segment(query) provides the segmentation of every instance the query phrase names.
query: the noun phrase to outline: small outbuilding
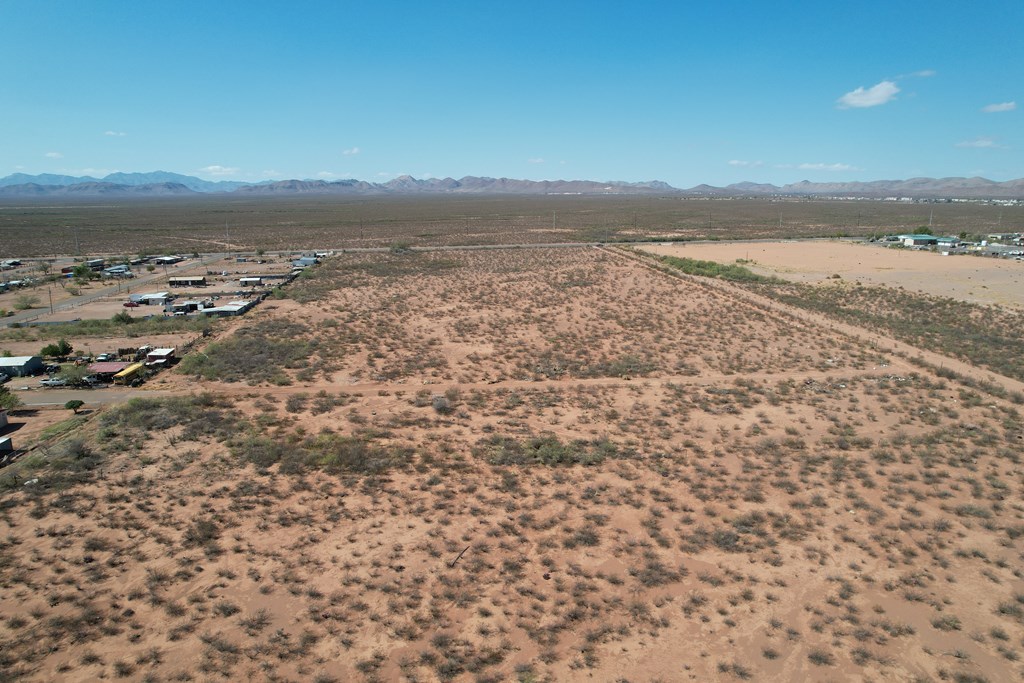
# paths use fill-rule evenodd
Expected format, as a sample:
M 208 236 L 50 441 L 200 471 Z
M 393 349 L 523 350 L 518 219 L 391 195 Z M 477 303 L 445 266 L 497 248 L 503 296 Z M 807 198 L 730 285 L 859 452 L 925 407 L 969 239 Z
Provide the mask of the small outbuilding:
M 914 234 L 912 235 L 901 235 L 900 239 L 904 245 L 908 247 L 917 246 L 929 246 L 937 244 L 937 238 L 931 235 L 919 234 Z
M 44 364 L 42 358 L 38 356 L 23 356 L 21 357 L 0 357 L 0 372 L 12 377 L 17 376 L 30 376 L 40 374 L 44 371 Z
M 186 287 L 190 286 L 197 287 L 204 287 L 208 284 L 205 276 L 177 276 L 168 278 L 168 284 L 172 287 Z
M 207 308 L 201 311 L 205 316 L 218 317 L 225 317 L 242 315 L 254 306 L 258 302 L 255 300 L 244 300 L 240 301 L 232 301 L 216 307 Z
M 168 366 L 174 363 L 176 348 L 160 348 L 151 350 L 146 356 L 145 366 Z
M 180 256 L 175 255 L 173 256 L 165 256 L 155 257 L 151 259 L 151 262 L 158 265 L 173 265 L 178 263 L 184 260 L 184 258 Z
M 111 381 L 113 377 L 132 364 L 128 362 L 124 362 L 106 361 L 93 363 L 88 366 L 88 371 L 95 375 L 100 379 L 104 381 Z
M 145 305 L 163 305 L 170 297 L 170 293 L 165 291 L 166 292 L 162 292 L 139 294 L 134 294 L 130 295 L 130 301 Z

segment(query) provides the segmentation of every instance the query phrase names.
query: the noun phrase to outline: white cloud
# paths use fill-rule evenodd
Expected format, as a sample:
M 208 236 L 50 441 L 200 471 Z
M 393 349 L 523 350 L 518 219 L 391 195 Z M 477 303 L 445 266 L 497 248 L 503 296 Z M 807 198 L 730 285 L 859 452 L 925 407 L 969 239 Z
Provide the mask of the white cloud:
M 851 108 L 864 108 L 878 106 L 889 102 L 900 92 L 900 88 L 893 82 L 888 80 L 883 81 L 869 88 L 860 87 L 845 94 L 837 100 L 837 106 L 842 109 Z
M 320 171 L 315 175 L 319 178 L 326 180 L 343 177 L 336 173 L 328 171 Z
M 840 163 L 827 164 L 823 163 L 802 163 L 797 166 L 798 169 L 803 170 L 825 171 L 834 172 L 855 171 L 860 169 L 852 165 Z
M 527 161 L 532 164 L 541 164 L 545 163 L 545 159 L 538 157 L 534 157 L 536 158 L 529 158 Z
M 927 69 L 910 73 L 905 75 L 904 77 L 914 77 L 925 78 L 937 76 L 937 72 L 935 70 Z
M 994 138 L 988 137 L 979 137 L 972 140 L 963 141 L 956 144 L 955 147 L 967 148 L 990 149 L 1000 149 L 1004 148 L 996 142 Z
M 63 154 L 59 152 L 52 151 L 44 154 L 45 157 L 52 159 L 59 159 L 63 158 Z
M 127 133 L 119 131 L 108 130 L 103 133 L 105 136 L 116 137 L 123 137 L 127 135 Z
M 1015 101 L 990 104 L 982 108 L 981 111 L 987 113 L 994 113 L 1012 111 L 1016 109 L 1017 105 Z
M 203 173 L 214 176 L 229 176 L 237 174 L 240 169 L 236 167 L 226 167 L 219 165 L 212 165 L 200 169 L 200 172 Z
M 361 152 L 360 148 L 357 146 L 342 151 L 342 154 L 348 156 L 357 155 Z
M 735 160 L 728 160 L 728 165 L 736 167 L 751 168 L 755 168 L 763 166 L 765 164 L 761 161 Z

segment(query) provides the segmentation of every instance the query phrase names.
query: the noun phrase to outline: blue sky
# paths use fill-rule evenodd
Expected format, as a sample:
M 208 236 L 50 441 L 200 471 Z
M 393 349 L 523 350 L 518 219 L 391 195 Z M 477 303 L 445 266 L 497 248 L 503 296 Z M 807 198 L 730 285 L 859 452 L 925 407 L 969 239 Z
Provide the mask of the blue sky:
M 830 181 L 981 175 L 998 181 L 1024 177 L 1024 54 L 1019 28 L 1024 24 L 1024 1 L 760 2 L 314 2 L 0 0 L 0 176 L 16 172 L 106 175 L 110 171 L 168 170 L 212 179 L 355 178 L 378 181 L 404 174 L 425 177 L 479 175 L 537 179 L 662 180 L 683 188 L 700 183 Z

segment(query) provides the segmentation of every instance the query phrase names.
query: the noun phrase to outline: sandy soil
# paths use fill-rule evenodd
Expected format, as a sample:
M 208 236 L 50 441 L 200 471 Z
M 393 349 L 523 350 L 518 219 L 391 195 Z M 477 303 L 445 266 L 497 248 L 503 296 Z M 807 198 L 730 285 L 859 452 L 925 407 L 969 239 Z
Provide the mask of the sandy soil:
M 931 252 L 890 249 L 868 243 L 814 240 L 804 241 L 646 245 L 638 248 L 652 253 L 729 263 L 742 259 L 753 261 L 746 266 L 763 275 L 773 275 L 794 281 L 816 283 L 837 274 L 846 280 L 904 288 L 981 304 L 999 304 L 1024 307 L 1024 262 L 961 255 L 945 257 Z
M 42 483 L 2 493 L 0 673 L 26 679 L 510 681 L 655 680 L 1019 680 L 1024 642 L 1024 581 L 1020 569 L 1024 509 L 1019 406 L 920 369 L 902 345 L 714 283 L 671 277 L 615 253 L 581 249 L 416 255 L 346 255 L 330 262 L 292 291 L 309 302 L 272 301 L 218 335 L 217 343 L 251 340 L 271 363 L 279 331 L 301 321 L 312 363 L 283 369 L 290 384 L 199 381 L 178 375 L 162 385 L 185 396 L 209 390 L 222 400 L 103 413 L 80 432 L 98 458 L 94 469 L 28 469 Z M 325 448 L 348 437 L 367 448 L 351 462 Z M 234 366 L 255 374 L 262 366 L 236 355 Z

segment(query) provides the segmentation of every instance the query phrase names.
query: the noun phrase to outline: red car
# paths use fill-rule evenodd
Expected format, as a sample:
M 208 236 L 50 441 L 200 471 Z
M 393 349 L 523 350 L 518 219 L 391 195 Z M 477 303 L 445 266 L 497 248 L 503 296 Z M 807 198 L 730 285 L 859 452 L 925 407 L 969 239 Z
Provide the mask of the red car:
M 133 308 L 138 307 L 141 305 L 139 303 L 132 301 L 128 301 L 123 303 L 123 306 L 127 308 Z

